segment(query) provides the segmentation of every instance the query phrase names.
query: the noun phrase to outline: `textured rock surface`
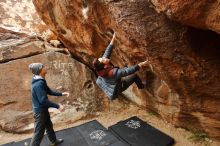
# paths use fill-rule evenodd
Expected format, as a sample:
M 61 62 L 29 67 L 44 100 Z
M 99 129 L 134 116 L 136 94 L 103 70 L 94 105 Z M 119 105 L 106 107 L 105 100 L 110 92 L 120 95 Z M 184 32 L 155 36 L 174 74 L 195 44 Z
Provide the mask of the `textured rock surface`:
M 101 110 L 105 105 L 103 98 L 97 95 L 103 95 L 101 91 L 96 86 L 94 82 L 95 75 L 83 64 L 78 62 L 65 54 L 53 51 L 47 52 L 46 44 L 36 39 L 31 41 L 29 36 L 21 37 L 21 35 L 7 31 L 9 33 L 5 33 L 4 37 L 9 39 L 1 39 L 0 44 L 0 50 L 1 54 L 0 63 L 0 112 L 1 110 L 0 119 L 0 128 L 5 131 L 18 133 L 31 131 L 29 130 L 34 127 L 30 125 L 33 121 L 31 109 L 31 98 L 30 91 L 32 75 L 28 68 L 28 65 L 33 62 L 43 62 L 48 68 L 48 73 L 46 78 L 49 86 L 53 89 L 55 89 L 61 92 L 66 91 L 70 91 L 70 97 L 63 97 L 57 98 L 51 97 L 52 101 L 69 105 L 74 105 L 75 109 L 69 109 L 67 114 L 70 114 L 66 117 L 70 117 L 72 121 L 77 120 L 84 116 L 91 114 L 95 114 L 96 111 Z M 62 118 L 56 121 L 62 121 Z M 12 46 L 8 45 L 12 43 Z M 58 52 L 59 48 L 57 48 Z
M 110 38 L 107 32 L 110 27 L 117 32 L 117 38 L 116 47 L 113 53 L 112 60 L 115 65 L 122 66 L 126 63 L 129 65 L 135 64 L 148 58 L 152 67 L 140 72 L 143 80 L 147 75 L 147 89 L 140 91 L 133 85 L 125 94 L 130 99 L 139 104 L 159 113 L 165 119 L 176 125 L 192 129 L 198 129 L 207 133 L 211 136 L 220 138 L 220 111 L 218 107 L 220 103 L 220 87 L 219 83 L 220 79 L 219 57 L 219 35 L 212 32 L 198 30 L 180 25 L 169 20 L 165 15 L 154 10 L 147 0 L 112 1 L 108 0 L 99 1 L 83 0 L 72 1 L 68 0 L 64 1 L 52 0 L 33 0 L 37 10 L 41 17 L 44 21 L 67 47 L 72 54 L 80 60 L 87 64 L 91 65 L 92 58 L 97 57 L 102 54 Z M 214 29 L 218 32 L 217 27 L 217 23 Z M 201 29 L 201 24 L 197 26 Z M 195 22 L 200 20 L 193 20 Z
M 8 62 L 9 61 L 30 56 L 42 53 L 47 50 L 44 47 L 44 42 L 40 41 L 37 37 L 32 37 L 28 36 L 25 34 L 18 33 L 1 28 L 0 29 L 0 63 Z
M 18 0 L 1 0 L 0 3 L 0 27 L 12 30 L 16 32 L 25 33 L 31 35 L 36 34 L 39 36 L 43 37 L 45 41 L 46 40 L 57 39 L 57 38 L 48 28 L 38 15 L 32 2 L 32 0 L 24 0 L 26 1 Z
M 155 6 L 157 11 L 166 13 L 166 15 L 174 20 L 178 21 L 184 24 L 190 25 L 197 28 L 208 29 L 215 31 L 220 34 L 220 1 L 218 0 L 168 0 L 151 0 L 152 4 Z
M 31 32 L 41 32 L 46 29 L 46 27 L 44 23 L 42 21 L 37 14 L 33 4 L 31 0 L 26 0 L 25 2 L 20 0 L 1 0 L 0 5 L 0 14 L 1 12 L 0 21 L 0 27 L 6 27 L 12 29 L 16 30 L 14 31 Z

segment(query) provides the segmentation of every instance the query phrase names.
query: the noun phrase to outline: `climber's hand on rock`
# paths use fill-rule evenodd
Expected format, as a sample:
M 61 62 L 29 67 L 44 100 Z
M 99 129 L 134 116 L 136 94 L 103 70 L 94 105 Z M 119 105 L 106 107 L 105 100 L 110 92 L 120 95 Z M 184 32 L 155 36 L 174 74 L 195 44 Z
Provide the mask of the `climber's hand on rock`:
M 114 32 L 112 39 L 115 40 L 116 36 L 116 32 Z
M 69 97 L 69 92 L 63 92 L 62 95 L 63 96 Z
M 111 44 L 113 45 L 114 43 L 114 41 L 116 37 L 116 33 L 114 32 L 112 39 L 110 43 Z
M 149 61 L 147 60 L 143 62 L 141 62 L 137 65 L 141 68 L 146 67 L 144 66 L 148 65 Z

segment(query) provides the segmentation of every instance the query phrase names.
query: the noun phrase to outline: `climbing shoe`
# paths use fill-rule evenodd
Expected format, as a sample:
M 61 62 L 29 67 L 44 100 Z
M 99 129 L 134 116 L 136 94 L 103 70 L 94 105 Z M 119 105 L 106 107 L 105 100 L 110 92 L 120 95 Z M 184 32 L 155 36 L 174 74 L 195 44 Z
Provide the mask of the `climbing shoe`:
M 64 141 L 63 139 L 58 139 L 54 142 L 50 144 L 52 145 L 49 146 L 54 146 L 58 145 Z
M 142 83 L 140 83 L 136 86 L 138 86 L 138 89 L 144 89 L 145 85 Z

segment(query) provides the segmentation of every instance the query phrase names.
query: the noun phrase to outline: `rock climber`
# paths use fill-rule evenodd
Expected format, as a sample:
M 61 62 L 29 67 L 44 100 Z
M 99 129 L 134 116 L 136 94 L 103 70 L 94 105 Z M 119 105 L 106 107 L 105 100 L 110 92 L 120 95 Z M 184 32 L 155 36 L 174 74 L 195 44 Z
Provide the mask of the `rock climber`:
M 96 58 L 93 60 L 93 64 L 94 68 L 97 73 L 98 77 L 96 81 L 96 83 L 105 93 L 109 98 L 111 100 L 115 99 L 118 95 L 124 91 L 131 85 L 135 82 L 136 84 L 139 89 L 143 89 L 144 85 L 141 80 L 137 74 L 135 74 L 138 70 L 148 64 L 148 61 L 140 62 L 140 63 L 130 67 L 118 68 L 113 65 L 110 60 L 110 57 L 113 49 L 113 45 L 115 40 L 116 34 L 114 33 L 110 43 L 106 49 L 102 57 L 100 58 Z

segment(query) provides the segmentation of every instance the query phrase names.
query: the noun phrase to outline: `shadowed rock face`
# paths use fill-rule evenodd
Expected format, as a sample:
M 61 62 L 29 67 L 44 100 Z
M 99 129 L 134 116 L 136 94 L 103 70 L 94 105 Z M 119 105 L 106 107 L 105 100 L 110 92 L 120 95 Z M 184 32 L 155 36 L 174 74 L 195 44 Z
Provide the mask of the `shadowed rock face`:
M 220 1 L 218 0 L 198 0 L 200 1 L 194 0 L 151 0 L 152 3 L 155 7 L 158 12 L 162 12 L 172 19 L 177 21 L 197 28 L 208 29 L 212 30 L 218 33 L 220 33 L 220 20 L 219 22 L 220 16 Z
M 146 0 L 113 1 L 107 0 L 102 1 L 86 0 L 78 0 L 74 1 L 68 0 L 63 1 L 53 0 L 33 0 L 35 6 L 41 17 L 44 21 L 66 46 L 72 54 L 84 63 L 90 65 L 93 58 L 101 55 L 107 45 L 110 38 L 107 32 L 109 28 L 117 31 L 117 39 L 112 58 L 113 63 L 119 66 L 130 65 L 149 59 L 150 63 L 150 67 L 143 70 L 139 73 L 143 80 L 146 80 L 148 84 L 145 90 L 141 91 L 134 86 L 128 89 L 124 94 L 131 100 L 147 108 L 157 112 L 165 119 L 178 126 L 185 127 L 191 129 L 198 129 L 207 133 L 211 136 L 220 138 L 220 111 L 218 107 L 220 103 L 220 84 L 219 86 L 220 77 L 219 40 L 219 35 L 213 32 L 197 30 L 193 28 L 186 27 L 169 20 L 165 15 L 156 11 L 150 3 Z M 196 23 L 192 25 L 201 28 L 210 28 L 205 25 L 197 25 Z M 198 16 L 191 19 L 195 22 L 199 21 L 204 22 L 201 20 L 197 20 Z M 216 22 L 216 27 L 212 27 L 214 31 L 219 32 Z M 207 1 L 195 2 L 201 5 Z M 162 1 L 155 4 L 154 0 L 154 4 L 163 5 Z M 199 9 L 195 9 L 196 12 L 200 13 Z

